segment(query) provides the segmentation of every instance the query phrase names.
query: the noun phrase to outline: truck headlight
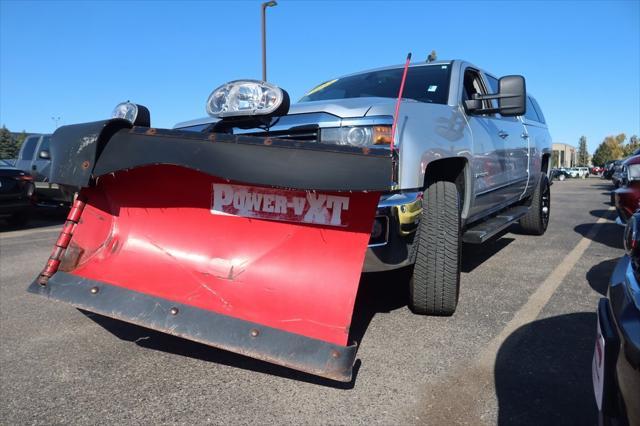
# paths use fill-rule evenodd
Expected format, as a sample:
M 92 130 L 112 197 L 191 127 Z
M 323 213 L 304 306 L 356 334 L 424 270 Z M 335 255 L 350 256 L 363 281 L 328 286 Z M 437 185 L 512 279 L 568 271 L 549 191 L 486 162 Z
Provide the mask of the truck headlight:
M 348 126 L 333 128 L 323 128 L 320 132 L 320 142 L 324 143 L 342 145 L 348 145 L 360 147 L 375 146 L 381 146 L 390 145 L 391 141 L 391 126 L 377 125 L 379 126 Z
M 289 106 L 289 97 L 286 91 L 274 85 L 268 83 L 255 80 L 237 80 L 225 84 L 215 89 L 210 95 L 207 101 L 206 109 L 208 114 L 215 117 L 254 116 L 284 115 L 288 112 Z

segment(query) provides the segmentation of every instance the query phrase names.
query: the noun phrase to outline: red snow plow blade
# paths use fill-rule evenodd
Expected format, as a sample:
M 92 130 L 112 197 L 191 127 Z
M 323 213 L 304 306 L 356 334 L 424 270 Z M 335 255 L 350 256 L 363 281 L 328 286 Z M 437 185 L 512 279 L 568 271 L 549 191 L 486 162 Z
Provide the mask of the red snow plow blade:
M 389 180 L 379 173 L 369 173 L 367 185 L 340 180 L 340 176 L 325 177 L 327 173 L 365 173 L 359 168 L 388 166 L 388 156 L 322 147 L 306 148 L 292 142 L 220 135 L 198 134 L 123 126 L 122 121 L 89 124 L 99 127 L 94 159 L 65 158 L 64 151 L 52 154 L 60 163 L 53 176 L 61 183 L 82 187 L 49 262 L 30 290 L 93 312 L 324 377 L 344 381 L 349 381 L 357 347 L 347 339 L 360 275 L 380 193 Z M 58 140 L 86 140 L 87 129 L 78 125 L 53 136 Z M 327 154 L 349 160 L 359 171 L 315 163 Z M 200 167 L 195 157 L 175 158 L 188 149 L 216 164 Z M 297 176 L 300 167 L 282 164 L 296 159 L 305 164 L 306 176 Z M 69 172 L 69 162 L 80 162 L 80 174 Z M 249 169 L 262 167 L 268 171 L 261 177 Z M 153 151 L 163 151 L 164 159 L 154 157 Z M 242 158 L 231 155 L 234 148 L 242 152 Z M 81 171 L 88 160 L 90 173 Z M 78 152 L 74 144 L 65 152 Z M 215 145 L 217 152 L 206 152 Z

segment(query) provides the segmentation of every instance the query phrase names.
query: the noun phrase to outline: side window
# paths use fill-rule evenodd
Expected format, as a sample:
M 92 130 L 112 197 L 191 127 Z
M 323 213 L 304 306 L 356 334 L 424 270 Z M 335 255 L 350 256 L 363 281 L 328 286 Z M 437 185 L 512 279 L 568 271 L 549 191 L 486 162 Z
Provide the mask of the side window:
M 524 117 L 528 120 L 537 122 L 541 122 L 541 121 L 537 114 L 532 102 L 532 98 L 531 98 L 527 96 L 526 105 L 526 110 L 525 115 Z
M 50 151 L 50 136 L 44 136 L 39 148 L 39 152 L 44 151 Z
M 481 78 L 479 72 L 473 69 L 469 68 L 465 70 L 463 81 L 463 101 L 469 100 L 473 99 L 473 95 L 478 94 L 487 94 L 487 93 Z M 487 109 L 492 107 L 489 101 L 483 101 L 483 108 Z
M 539 118 L 539 121 L 544 124 L 546 124 L 546 122 L 544 116 L 540 107 L 536 100 L 533 98 L 531 98 L 531 102 Z
M 499 92 L 499 80 L 494 77 L 487 74 L 485 74 L 485 76 L 487 80 L 489 85 L 489 89 L 491 94 L 494 94 Z M 495 100 L 491 100 L 492 108 L 498 108 L 498 99 L 493 99 Z
M 22 153 L 22 160 L 31 160 L 33 157 L 36 146 L 39 139 L 39 135 L 34 137 L 30 137 L 26 139 L 24 143 L 24 147 Z
M 499 80 L 496 78 L 487 74 L 485 74 L 486 77 L 489 85 L 491 93 L 498 93 L 499 89 Z

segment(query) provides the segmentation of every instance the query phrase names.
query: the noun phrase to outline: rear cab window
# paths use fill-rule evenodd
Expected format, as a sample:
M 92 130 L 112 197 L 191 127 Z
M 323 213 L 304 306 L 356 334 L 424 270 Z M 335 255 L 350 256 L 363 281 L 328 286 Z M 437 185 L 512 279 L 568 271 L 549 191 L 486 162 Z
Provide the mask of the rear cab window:
M 540 125 L 544 126 L 545 122 L 544 118 L 535 99 L 531 96 L 527 96 L 526 103 L 526 111 L 524 116 L 524 120 L 525 124 L 536 125 Z
M 541 122 L 533 105 L 531 97 L 527 96 L 526 105 L 526 111 L 524 116 L 526 120 L 537 122 Z
M 545 118 L 539 105 L 535 99 L 536 98 L 531 97 L 529 98 L 536 112 L 540 122 L 544 124 L 546 124 Z

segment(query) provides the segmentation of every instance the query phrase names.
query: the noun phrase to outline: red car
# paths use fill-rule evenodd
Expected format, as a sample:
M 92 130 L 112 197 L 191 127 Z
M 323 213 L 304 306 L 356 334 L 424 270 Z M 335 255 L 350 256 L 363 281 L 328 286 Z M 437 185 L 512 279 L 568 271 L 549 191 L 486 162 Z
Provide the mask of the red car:
M 621 185 L 618 189 L 614 191 L 615 205 L 621 220 L 626 223 L 629 218 L 640 208 L 640 154 L 629 158 L 622 163 L 623 167 L 621 181 Z

